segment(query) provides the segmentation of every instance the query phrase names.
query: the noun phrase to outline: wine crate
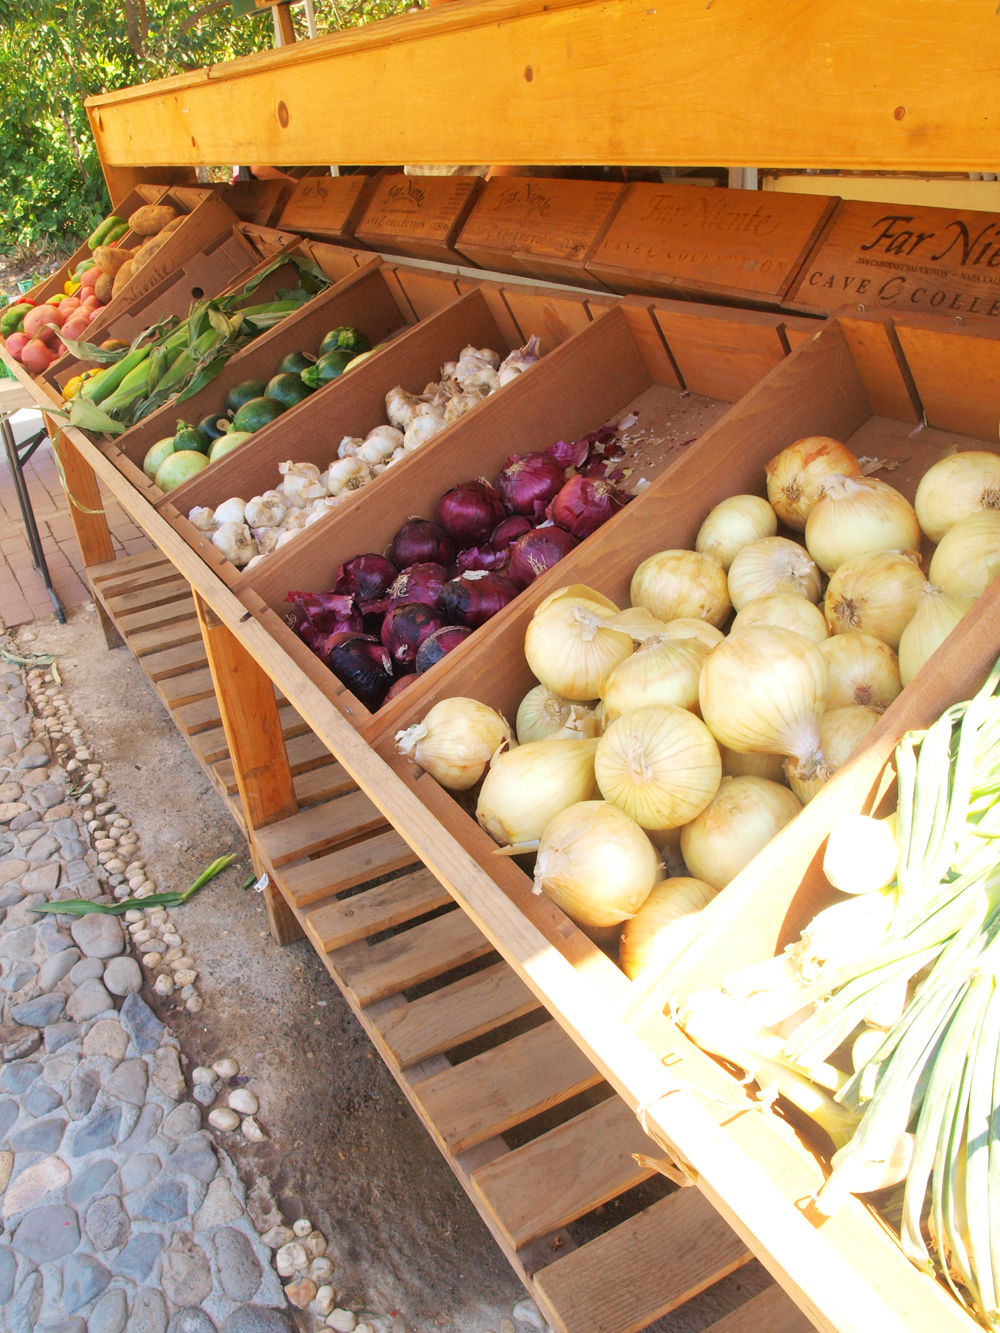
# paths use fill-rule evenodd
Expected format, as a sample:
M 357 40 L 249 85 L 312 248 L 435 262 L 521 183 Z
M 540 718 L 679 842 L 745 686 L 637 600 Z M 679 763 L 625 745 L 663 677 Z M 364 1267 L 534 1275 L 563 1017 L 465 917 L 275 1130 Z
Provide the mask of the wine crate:
M 372 178 L 360 173 L 347 176 L 329 177 L 305 177 L 298 183 L 279 217 L 278 226 L 313 238 L 352 245 L 357 227 L 372 197 L 374 188 Z
M 355 232 L 355 240 L 378 251 L 461 265 L 469 262 L 455 250 L 455 241 L 483 189 L 483 181 L 477 177 L 413 177 L 401 174 L 381 176 L 375 186 L 374 193 Z

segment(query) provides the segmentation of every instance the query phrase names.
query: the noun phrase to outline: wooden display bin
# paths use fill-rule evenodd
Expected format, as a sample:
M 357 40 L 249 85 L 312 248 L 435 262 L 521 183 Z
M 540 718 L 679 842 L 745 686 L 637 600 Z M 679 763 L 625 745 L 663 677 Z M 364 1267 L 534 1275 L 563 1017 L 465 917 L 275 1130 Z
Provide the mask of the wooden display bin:
M 402 174 L 382 175 L 375 185 L 373 195 L 355 231 L 355 239 L 377 251 L 460 265 L 470 262 L 456 251 L 455 241 L 483 189 L 483 181 L 477 177 L 413 177 Z
M 355 231 L 373 195 L 374 189 L 373 179 L 367 175 L 353 174 L 348 176 L 305 177 L 297 185 L 279 217 L 278 226 L 313 238 L 351 245 L 355 243 Z

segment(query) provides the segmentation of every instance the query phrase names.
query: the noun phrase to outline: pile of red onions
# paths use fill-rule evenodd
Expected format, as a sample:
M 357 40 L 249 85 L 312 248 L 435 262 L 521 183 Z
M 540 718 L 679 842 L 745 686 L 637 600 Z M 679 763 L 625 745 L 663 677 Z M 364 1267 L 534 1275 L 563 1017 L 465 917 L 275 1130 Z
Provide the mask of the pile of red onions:
M 290 626 L 365 706 L 374 711 L 406 688 L 623 507 L 630 497 L 617 488 L 607 465 L 623 453 L 616 428 L 606 426 L 578 441 L 559 441 L 543 453 L 512 454 L 493 485 L 481 477 L 455 486 L 440 497 L 435 522 L 413 517 L 398 530 L 386 555 L 360 554 L 340 567 L 333 589 L 322 593 L 290 592 L 287 599 L 295 609 L 287 615 Z

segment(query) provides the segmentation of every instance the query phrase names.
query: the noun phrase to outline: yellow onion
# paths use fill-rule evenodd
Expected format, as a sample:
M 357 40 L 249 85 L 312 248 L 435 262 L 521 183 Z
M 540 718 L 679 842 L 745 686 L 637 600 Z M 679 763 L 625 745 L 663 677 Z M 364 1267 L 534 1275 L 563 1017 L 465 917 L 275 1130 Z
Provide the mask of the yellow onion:
M 723 775 L 734 778 L 746 776 L 757 777 L 784 784 L 784 757 L 780 754 L 752 753 L 741 753 L 720 744 L 720 751 Z
M 718 748 L 704 723 L 685 709 L 667 705 L 650 705 L 632 710 L 610 724 L 598 744 L 594 767 L 598 785 L 604 799 L 618 806 L 644 829 L 675 828 L 688 822 L 703 810 L 717 790 L 722 773 Z
M 573 803 L 589 800 L 596 795 L 594 759 L 599 741 L 593 740 L 542 740 L 520 746 L 495 758 L 480 791 L 476 813 L 477 821 L 501 847 L 536 843 L 551 819 Z
M 727 572 L 739 549 L 751 542 L 775 535 L 777 531 L 777 516 L 768 501 L 754 495 L 737 495 L 723 501 L 712 509 L 699 530 L 695 545 L 696 551 L 716 559 Z
M 590 739 L 599 734 L 593 715 L 593 709 L 564 699 L 543 685 L 538 685 L 526 694 L 519 705 L 514 726 L 520 744 L 546 739 Z
M 618 614 L 619 609 L 613 602 L 602 594 L 586 585 L 576 584 L 562 587 L 547 596 L 536 609 L 536 613 L 545 610 L 559 602 L 568 602 L 587 606 L 604 613 Z
M 737 778 L 723 777 L 719 788 L 710 804 L 682 830 L 681 847 L 686 865 L 693 875 L 718 889 L 724 888 L 801 809 L 801 802 L 788 788 L 772 781 L 749 776 Z
M 815 604 L 798 594 L 789 592 L 777 592 L 758 597 L 747 603 L 737 614 L 730 629 L 731 634 L 739 633 L 752 625 L 764 624 L 790 629 L 801 634 L 813 643 L 820 644 L 828 638 L 828 632 L 824 616 Z
M 502 716 L 477 700 L 457 697 L 442 700 L 433 707 L 423 721 L 395 734 L 399 752 L 411 757 L 444 787 L 453 790 L 466 790 L 479 781 L 498 748 L 504 743 L 512 743 L 509 725 Z
M 973 603 L 973 599 L 952 596 L 928 581 L 923 585 L 914 615 L 902 633 L 899 645 L 899 671 L 902 684 L 906 685 L 952 631 Z
M 597 699 L 610 672 L 634 650 L 630 634 L 604 627 L 603 618 L 608 610 L 618 610 L 610 603 L 603 607 L 597 599 L 600 595 L 579 586 L 575 588 L 559 590 L 540 604 L 529 623 L 525 638 L 525 654 L 528 664 L 536 678 L 553 692 L 571 701 L 585 702 Z
M 820 720 L 820 761 L 814 773 L 801 775 L 790 762 L 786 762 L 786 775 L 792 790 L 803 804 L 808 803 L 842 765 L 881 718 L 875 709 L 858 704 L 825 712 Z
M 631 581 L 630 598 L 632 604 L 642 606 L 663 623 L 676 618 L 697 618 L 717 627 L 724 623 L 730 611 L 726 574 L 719 563 L 710 557 L 686 550 L 668 550 L 651 555 L 638 566 Z
M 806 547 L 823 572 L 831 574 L 844 562 L 867 552 L 919 548 L 921 532 L 913 507 L 895 488 L 873 477 L 853 477 L 833 476 L 824 483 L 821 497 L 810 513 L 805 530 Z
M 640 643 L 651 636 L 663 633 L 665 629 L 664 624 L 653 616 L 642 606 L 627 608 L 612 615 L 608 615 L 604 620 L 605 626 L 629 634 L 635 643 Z
M 937 543 L 956 523 L 980 511 L 1000 510 L 1000 457 L 987 451 L 971 450 L 954 454 L 931 466 L 920 480 L 915 497 L 914 506 L 921 528 L 931 541 Z
M 896 650 L 903 630 L 913 615 L 924 579 L 919 566 L 919 553 L 915 551 L 869 552 L 843 564 L 831 578 L 824 601 L 824 612 L 831 635 L 859 632 L 874 636 Z
M 801 439 L 785 449 L 766 464 L 768 498 L 779 519 L 795 531 L 804 531 L 809 514 L 819 499 L 823 482 L 831 475 L 860 476 L 861 472 L 857 457 L 842 443 L 829 437 L 815 436 Z
M 896 878 L 897 854 L 893 820 L 883 820 L 860 814 L 842 814 L 836 819 L 830 831 L 824 856 L 823 871 L 831 886 L 841 892 L 854 895 L 878 891 L 890 885 Z
M 976 599 L 1000 572 L 1000 512 L 988 510 L 973 515 L 954 524 L 941 540 L 931 560 L 929 572 L 929 580 L 953 596 Z
M 646 704 L 669 704 L 698 713 L 698 681 L 707 650 L 695 639 L 672 639 L 656 636 L 644 641 L 636 652 L 620 664 L 609 676 L 602 692 L 605 726 L 623 714 Z
M 676 618 L 666 623 L 663 632 L 666 637 L 676 639 L 693 639 L 703 644 L 707 650 L 711 650 L 726 637 L 722 631 L 706 621 L 693 618 Z
M 897 655 L 886 643 L 870 634 L 852 632 L 832 635 L 819 646 L 827 662 L 830 674 L 830 689 L 827 696 L 827 710 L 854 705 L 865 705 L 882 713 L 902 690 Z
M 717 890 L 700 880 L 688 877 L 668 878 L 655 885 L 635 916 L 627 922 L 621 935 L 620 956 L 622 970 L 634 981 L 651 963 L 664 971 L 683 951 L 701 928 L 700 913 L 717 895 Z
M 826 662 L 818 648 L 793 630 L 756 625 L 728 639 L 707 656 L 700 682 L 700 699 L 704 720 L 719 743 L 742 753 L 777 753 L 793 757 L 795 771 L 810 774 L 819 762 L 819 720 L 823 712 L 829 683 Z
M 535 864 L 533 892 L 544 893 L 574 920 L 586 927 L 607 928 L 630 919 L 640 908 L 656 882 L 658 859 L 656 849 L 638 826 L 619 809 L 601 800 L 587 800 L 570 805 L 549 822 L 542 835 Z
M 797 543 L 783 537 L 772 537 L 751 543 L 741 549 L 730 567 L 728 580 L 729 594 L 734 608 L 739 612 L 752 600 L 778 591 L 798 594 L 815 603 L 819 601 L 821 584 L 820 571 L 806 550 Z

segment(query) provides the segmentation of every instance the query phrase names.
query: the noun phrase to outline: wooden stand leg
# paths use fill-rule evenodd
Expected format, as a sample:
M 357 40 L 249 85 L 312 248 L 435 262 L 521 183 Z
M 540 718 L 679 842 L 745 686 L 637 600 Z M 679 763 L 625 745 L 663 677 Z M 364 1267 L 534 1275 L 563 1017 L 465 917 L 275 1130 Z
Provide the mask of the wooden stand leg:
M 44 415 L 44 421 L 58 459 L 69 511 L 85 568 L 115 559 L 115 553 L 95 472 L 50 416 Z M 95 602 L 108 648 L 120 646 L 124 641 L 96 597 Z
M 298 808 L 272 684 L 268 676 L 204 601 L 195 593 L 194 598 L 208 660 L 241 799 L 255 868 L 260 872 L 252 831 L 296 814 Z M 272 936 L 281 945 L 302 938 L 304 933 L 279 891 L 272 883 L 264 890 Z

